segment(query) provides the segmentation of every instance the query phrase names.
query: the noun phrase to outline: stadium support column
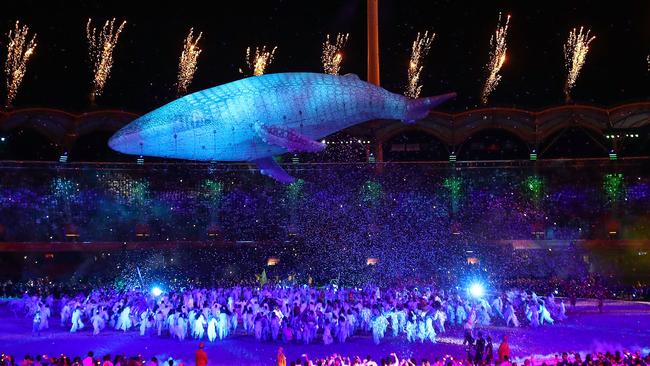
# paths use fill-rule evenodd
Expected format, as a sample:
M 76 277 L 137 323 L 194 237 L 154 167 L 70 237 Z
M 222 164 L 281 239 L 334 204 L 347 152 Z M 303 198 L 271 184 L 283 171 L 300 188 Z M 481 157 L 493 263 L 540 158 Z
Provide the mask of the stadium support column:
M 379 58 L 378 11 L 378 0 L 367 0 L 367 78 L 368 82 L 380 86 Z M 376 162 L 383 163 L 383 139 L 377 138 L 373 147 L 373 153 Z M 381 164 L 377 167 L 381 170 Z
M 384 161 L 383 158 L 383 141 L 381 140 L 377 140 L 379 141 L 376 141 L 373 147 L 373 151 L 375 159 L 375 161 L 381 163 Z
M 67 161 L 67 155 L 71 150 L 74 144 L 79 137 L 77 133 L 71 131 L 67 131 L 63 138 L 58 145 L 59 157 L 66 156 Z M 76 122 L 74 125 L 78 125 Z
M 368 47 L 367 74 L 368 83 L 369 82 L 376 85 L 380 85 L 379 60 L 378 24 L 378 0 L 367 0 L 367 31 Z
M 366 0 L 367 4 L 367 8 L 366 12 L 368 17 L 368 82 L 379 86 L 379 0 Z M 376 162 L 380 163 L 384 161 L 384 152 L 382 148 L 382 139 L 376 139 L 375 146 L 373 147 L 375 159 Z

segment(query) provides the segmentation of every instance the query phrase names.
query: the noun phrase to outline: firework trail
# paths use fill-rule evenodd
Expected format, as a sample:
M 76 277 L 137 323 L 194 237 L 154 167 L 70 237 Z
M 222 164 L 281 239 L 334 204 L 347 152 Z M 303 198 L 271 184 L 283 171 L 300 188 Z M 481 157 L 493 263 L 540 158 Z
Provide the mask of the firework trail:
M 273 47 L 272 51 L 267 51 L 266 46 L 264 46 L 260 49 L 259 47 L 256 48 L 254 53 L 251 53 L 251 49 L 249 46 L 246 51 L 246 61 L 249 68 L 252 72 L 254 76 L 259 76 L 264 74 L 267 68 L 273 61 L 274 57 L 277 47 Z
M 494 34 L 490 40 L 491 51 L 490 52 L 490 60 L 486 66 L 487 72 L 487 78 L 481 93 L 481 101 L 483 104 L 487 104 L 489 95 L 495 90 L 501 78 L 500 71 L 506 59 L 507 47 L 507 41 L 506 41 L 510 18 L 510 15 L 507 16 L 505 22 L 502 24 L 501 12 L 499 15 L 498 24 Z
M 410 98 L 418 98 L 421 91 L 422 85 L 420 85 L 420 76 L 423 69 L 423 62 L 429 51 L 436 34 L 432 33 L 430 36 L 427 30 L 422 36 L 419 32 L 415 40 L 412 45 L 411 54 L 408 70 L 408 83 L 406 88 L 405 95 Z
M 564 89 L 565 96 L 568 103 L 571 99 L 571 91 L 574 86 L 586 59 L 589 49 L 589 44 L 597 37 L 593 36 L 590 37 L 590 31 L 588 28 L 585 33 L 582 26 L 579 30 L 573 29 L 569 34 L 569 38 L 564 46 L 565 66 L 567 69 L 567 77 Z
M 334 75 L 338 75 L 339 73 L 343 56 L 342 50 L 345 46 L 349 38 L 349 34 L 344 34 L 338 33 L 335 40 L 332 44 L 329 34 L 328 34 L 324 43 L 323 44 L 322 59 L 323 68 L 325 73 Z
M 92 103 L 95 103 L 96 98 L 102 94 L 106 83 L 109 77 L 113 63 L 113 52 L 122 31 L 127 21 L 122 22 L 119 27 L 115 28 L 115 18 L 104 23 L 101 31 L 91 26 L 92 19 L 89 18 L 86 27 L 86 35 L 89 48 L 89 55 L 93 68 L 94 75 L 90 97 Z
M 195 73 L 197 69 L 197 64 L 198 58 L 202 50 L 198 47 L 198 43 L 202 36 L 202 32 L 199 33 L 195 38 L 193 34 L 193 29 L 192 27 L 184 41 L 184 46 L 180 57 L 178 70 L 177 83 L 177 95 L 180 96 L 186 94 L 188 88 L 193 79 Z
M 29 33 L 29 27 L 25 25 L 20 26 L 19 21 L 16 21 L 14 29 L 8 33 L 7 56 L 5 67 L 7 93 L 6 106 L 10 108 L 16 96 L 27 69 L 27 62 L 33 54 L 37 45 L 36 40 L 36 34 L 32 35 L 30 40 Z

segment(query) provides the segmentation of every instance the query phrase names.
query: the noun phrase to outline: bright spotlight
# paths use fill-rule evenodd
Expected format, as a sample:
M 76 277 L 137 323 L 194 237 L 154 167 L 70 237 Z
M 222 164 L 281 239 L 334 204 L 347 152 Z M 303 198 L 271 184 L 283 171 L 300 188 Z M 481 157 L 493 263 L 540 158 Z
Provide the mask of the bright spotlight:
M 163 291 L 158 287 L 153 287 L 151 291 L 152 295 L 154 295 L 156 297 L 161 295 Z
M 478 283 L 474 283 L 469 287 L 469 291 L 470 295 L 476 298 L 480 298 L 484 296 L 485 292 L 485 290 L 482 284 Z

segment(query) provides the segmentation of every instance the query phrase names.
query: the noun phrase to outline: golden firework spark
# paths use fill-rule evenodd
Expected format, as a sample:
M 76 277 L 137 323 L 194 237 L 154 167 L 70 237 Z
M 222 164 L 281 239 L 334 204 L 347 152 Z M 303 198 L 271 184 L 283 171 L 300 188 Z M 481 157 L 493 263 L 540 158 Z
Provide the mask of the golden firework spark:
M 256 47 L 254 54 L 252 53 L 250 47 L 247 48 L 246 53 L 246 58 L 247 64 L 249 68 L 252 72 L 254 76 L 259 76 L 264 74 L 267 67 L 272 63 L 277 47 L 273 47 L 272 51 L 267 51 L 266 46 L 261 47 L 263 48 Z
M 101 31 L 91 26 L 92 19 L 89 18 L 86 27 L 86 34 L 89 47 L 89 54 L 91 62 L 93 66 L 93 71 L 94 75 L 90 97 L 92 102 L 103 93 L 104 87 L 109 77 L 113 63 L 113 53 L 119 37 L 127 21 L 122 21 L 119 27 L 115 28 L 115 18 L 104 23 Z
M 431 36 L 427 31 L 422 34 L 418 33 L 415 40 L 412 45 L 410 60 L 408 68 L 408 83 L 406 88 L 405 95 L 410 98 L 417 98 L 421 91 L 422 85 L 419 84 L 421 72 L 423 69 L 423 60 L 427 55 L 429 51 L 436 34 L 432 32 Z
M 481 93 L 481 101 L 483 104 L 487 104 L 489 95 L 494 91 L 501 79 L 499 72 L 503 65 L 506 59 L 507 48 L 507 44 L 506 40 L 510 18 L 511 18 L 509 14 L 506 18 L 505 23 L 502 24 L 502 19 L 500 12 L 497 27 L 495 32 L 490 39 L 491 52 L 490 50 L 490 60 L 486 66 L 487 70 L 487 77 Z
M 324 72 L 328 74 L 338 75 L 339 73 L 343 56 L 342 50 L 345 46 L 349 38 L 349 34 L 343 34 L 339 33 L 336 37 L 335 42 L 331 43 L 329 33 L 326 37 L 326 39 L 323 45 L 322 57 L 321 59 L 323 64 Z
M 565 66 L 567 69 L 567 77 L 564 89 L 564 91 L 567 102 L 571 100 L 571 91 L 575 84 L 581 70 L 585 62 L 589 49 L 589 44 L 597 37 L 593 36 L 590 37 L 590 29 L 583 33 L 583 26 L 579 30 L 573 29 L 569 34 L 569 38 L 564 46 Z
M 198 43 L 202 36 L 202 32 L 199 33 L 198 36 L 194 37 L 193 32 L 193 28 L 191 28 L 186 38 L 185 38 L 183 50 L 180 57 L 178 73 L 177 88 L 177 95 L 180 96 L 185 94 L 193 78 L 194 74 L 197 69 L 197 65 L 198 57 L 202 51 L 198 46 Z
M 27 62 L 34 52 L 37 45 L 36 40 L 36 34 L 32 35 L 31 39 L 29 39 L 29 29 L 27 25 L 20 26 L 19 21 L 16 21 L 14 30 L 8 33 L 7 56 L 5 64 L 5 68 L 7 92 L 6 106 L 10 107 L 17 94 L 19 88 L 25 75 Z

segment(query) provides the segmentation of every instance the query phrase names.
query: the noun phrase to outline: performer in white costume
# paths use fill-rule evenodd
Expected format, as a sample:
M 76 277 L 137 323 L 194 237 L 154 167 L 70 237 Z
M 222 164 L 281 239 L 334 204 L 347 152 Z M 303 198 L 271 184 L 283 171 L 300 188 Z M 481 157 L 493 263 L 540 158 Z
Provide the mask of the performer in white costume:
M 72 322 L 72 326 L 70 330 L 70 332 L 74 333 L 78 330 L 83 329 L 84 325 L 81 319 L 82 314 L 81 309 L 78 305 L 73 312 L 71 318 Z
M 203 314 L 198 314 L 194 322 L 193 328 L 193 332 L 194 338 L 201 340 L 203 338 L 205 331 L 206 320 Z
M 216 340 L 217 336 L 217 320 L 215 317 L 211 317 L 208 321 L 207 330 L 207 335 L 208 339 L 210 342 L 214 342 Z

